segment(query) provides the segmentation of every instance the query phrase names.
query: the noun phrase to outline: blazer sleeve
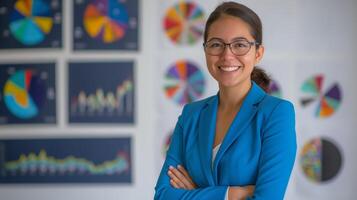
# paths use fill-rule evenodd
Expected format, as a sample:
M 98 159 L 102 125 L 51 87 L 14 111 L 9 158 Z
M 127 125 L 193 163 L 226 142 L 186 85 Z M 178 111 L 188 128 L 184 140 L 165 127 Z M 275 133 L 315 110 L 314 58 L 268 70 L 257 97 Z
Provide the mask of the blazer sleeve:
M 183 200 L 224 200 L 225 194 L 226 194 L 227 186 L 210 186 L 193 190 L 177 189 L 170 185 L 170 179 L 167 173 L 170 165 L 175 167 L 179 164 L 184 165 L 184 147 L 183 128 L 185 108 L 182 115 L 179 118 L 174 131 L 169 149 L 167 153 L 166 159 L 163 166 L 156 185 L 155 190 L 155 194 L 154 199 L 157 200 L 168 200 L 166 199 L 174 200 L 178 199 Z
M 281 101 L 273 110 L 263 125 L 262 132 L 262 146 L 258 169 L 258 175 L 254 193 L 252 197 L 246 198 L 249 200 L 265 200 L 269 199 L 274 200 L 283 200 L 285 192 L 293 166 L 295 161 L 296 149 L 295 116 L 293 105 L 287 101 Z

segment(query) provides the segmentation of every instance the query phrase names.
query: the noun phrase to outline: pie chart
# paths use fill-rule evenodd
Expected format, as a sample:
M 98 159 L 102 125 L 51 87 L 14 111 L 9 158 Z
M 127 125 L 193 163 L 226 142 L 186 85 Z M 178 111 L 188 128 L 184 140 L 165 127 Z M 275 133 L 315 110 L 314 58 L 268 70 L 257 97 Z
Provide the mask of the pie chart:
M 201 37 L 203 35 L 205 23 L 205 18 L 203 10 L 199 6 L 192 2 L 186 2 L 182 1 L 167 10 L 167 11 L 163 21 L 163 27 L 166 34 L 173 43 L 178 44 L 187 44 L 191 45 L 197 42 Z
M 200 69 L 194 64 L 190 62 L 183 60 L 179 60 L 170 67 L 167 72 L 165 78 L 165 84 L 164 88 L 166 96 L 171 99 L 178 104 L 181 105 L 194 101 L 201 97 L 205 89 L 205 80 L 204 75 Z
M 326 91 L 323 91 L 323 84 L 325 76 L 321 75 L 317 75 L 306 80 L 302 85 L 301 89 L 305 96 L 301 99 L 301 103 L 303 107 L 308 106 L 314 102 L 318 102 L 315 112 L 315 117 L 325 118 L 330 116 L 336 112 L 340 105 L 342 100 L 342 94 L 341 89 L 338 83 L 333 83 L 328 87 Z
M 38 76 L 29 70 L 21 70 L 14 73 L 6 82 L 4 86 L 4 101 L 6 106 L 11 113 L 15 116 L 21 119 L 27 119 L 35 117 L 39 113 L 39 109 L 44 103 L 46 97 L 44 92 L 46 91 L 44 81 Z
M 334 143 L 328 139 L 324 138 L 314 138 L 305 144 L 301 152 L 300 157 L 300 165 L 305 176 L 310 180 L 317 183 L 325 182 L 330 180 L 336 176 L 340 170 L 342 165 L 342 156 L 340 151 Z
M 269 83 L 269 88 L 268 90 L 270 95 L 277 97 L 280 97 L 278 98 L 282 97 L 282 95 L 280 87 L 276 81 L 275 80 L 271 80 L 270 85 Z
M 46 35 L 50 33 L 53 25 L 53 20 L 51 10 L 48 4 L 43 0 L 17 0 L 15 4 L 14 9 L 10 16 L 10 21 L 9 26 L 11 34 L 20 42 L 25 45 L 35 45 L 41 42 L 45 39 Z
M 112 43 L 117 41 L 124 37 L 126 31 L 128 27 L 129 16 L 126 10 L 122 4 L 120 4 L 118 0 L 93 0 L 85 9 L 83 23 L 86 31 L 90 37 L 97 39 L 105 43 Z

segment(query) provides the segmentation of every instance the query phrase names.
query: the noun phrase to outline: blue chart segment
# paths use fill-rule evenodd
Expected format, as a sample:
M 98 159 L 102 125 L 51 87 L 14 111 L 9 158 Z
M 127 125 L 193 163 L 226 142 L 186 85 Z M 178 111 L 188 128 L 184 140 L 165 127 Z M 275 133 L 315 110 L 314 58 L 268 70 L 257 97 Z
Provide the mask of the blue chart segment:
M 74 11 L 74 30 L 73 34 L 74 48 L 76 50 L 99 49 L 113 49 L 136 50 L 138 49 L 138 1 L 136 0 L 125 1 L 111 0 L 89 0 L 87 1 L 73 1 Z
M 117 63 L 70 63 L 69 86 L 69 118 L 71 123 L 88 123 L 92 122 L 109 123 L 133 123 L 135 107 L 134 91 L 135 87 L 133 73 L 133 62 L 119 62 Z
M 29 123 L 55 123 L 56 119 L 55 106 L 56 102 L 55 89 L 55 64 L 51 63 L 46 64 L 42 63 L 36 64 L 0 64 L 0 88 L 2 88 L 0 98 L 0 124 Z
M 49 47 L 61 47 L 61 40 L 62 6 L 62 0 L 16 0 L 14 1 L 2 1 L 0 4 L 0 9 L 4 11 L 0 13 L 0 30 L 2 33 L 0 37 L 4 42 L 0 46 L 4 48 L 26 48 Z
M 29 140 L 0 140 L 0 174 L 0 182 L 5 183 L 67 183 L 98 182 L 131 182 L 131 167 L 130 138 L 97 138 L 93 139 L 51 139 Z

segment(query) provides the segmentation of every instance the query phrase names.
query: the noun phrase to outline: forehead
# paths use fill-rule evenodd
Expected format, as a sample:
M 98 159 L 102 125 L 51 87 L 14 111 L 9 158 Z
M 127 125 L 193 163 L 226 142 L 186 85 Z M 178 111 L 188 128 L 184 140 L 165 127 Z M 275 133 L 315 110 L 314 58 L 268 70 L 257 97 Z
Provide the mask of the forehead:
M 235 38 L 241 37 L 250 40 L 254 39 L 250 32 L 251 29 L 249 25 L 241 19 L 237 17 L 226 15 L 222 15 L 221 17 L 212 23 L 208 31 L 208 35 L 207 40 L 209 40 L 212 38 L 218 38 L 222 39 L 226 41 L 230 41 Z

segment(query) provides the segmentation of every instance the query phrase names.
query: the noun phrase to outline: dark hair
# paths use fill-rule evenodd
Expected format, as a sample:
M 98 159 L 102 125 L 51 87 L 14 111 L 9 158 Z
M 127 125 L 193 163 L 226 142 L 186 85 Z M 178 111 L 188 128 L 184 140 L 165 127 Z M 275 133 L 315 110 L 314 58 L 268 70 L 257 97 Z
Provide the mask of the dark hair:
M 269 87 L 271 80 L 271 79 L 264 70 L 258 67 L 254 67 L 254 68 L 251 74 L 251 80 L 253 81 L 261 87 L 265 92 L 269 93 Z
M 220 4 L 209 16 L 205 26 L 204 35 L 204 42 L 206 42 L 208 38 L 207 39 L 210 26 L 223 15 L 228 15 L 240 18 L 242 20 L 250 26 L 250 32 L 252 36 L 258 44 L 257 46 L 258 46 L 263 43 L 262 42 L 262 24 L 260 19 L 256 13 L 249 8 L 241 4 L 234 2 L 225 2 L 221 4 Z

